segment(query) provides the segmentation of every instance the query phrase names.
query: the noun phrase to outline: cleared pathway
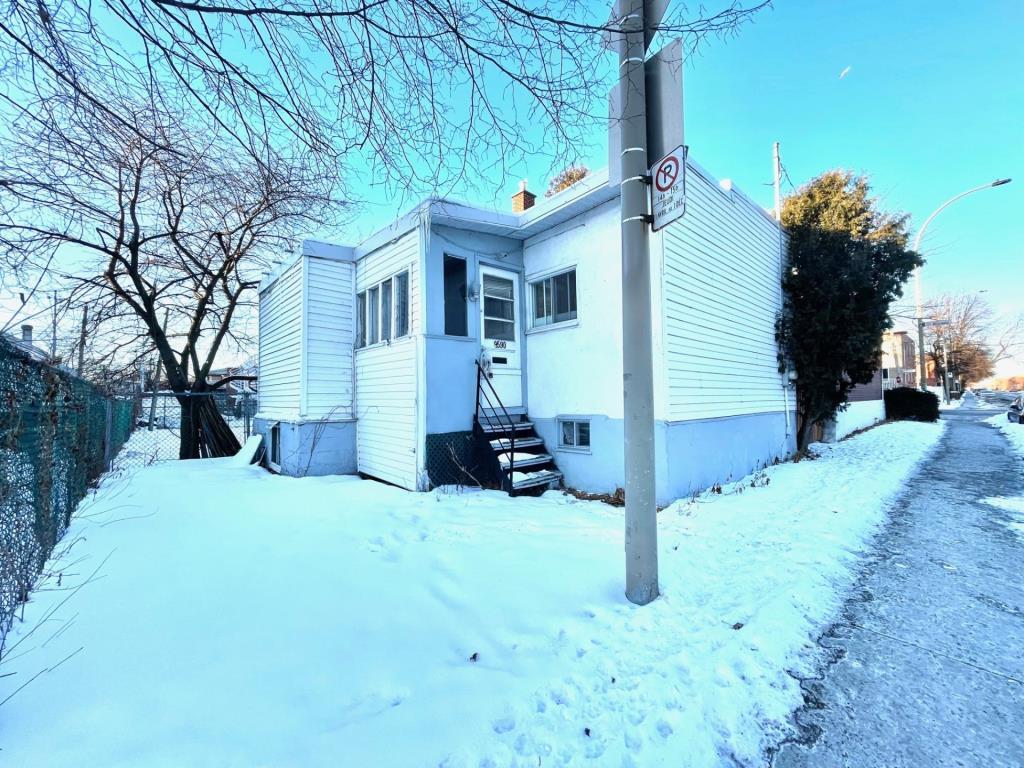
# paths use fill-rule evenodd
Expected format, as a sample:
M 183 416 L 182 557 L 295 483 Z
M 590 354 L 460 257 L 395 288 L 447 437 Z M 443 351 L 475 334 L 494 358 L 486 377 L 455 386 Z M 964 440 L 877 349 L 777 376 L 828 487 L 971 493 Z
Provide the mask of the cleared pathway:
M 801 737 L 782 746 L 771 762 L 777 768 L 852 766 L 878 768 L 956 766 L 1024 766 L 1024 538 L 1009 527 L 1012 515 L 983 501 L 990 497 L 1024 497 L 1024 464 L 997 430 L 979 420 L 996 412 L 964 408 L 943 415 L 950 422 L 942 441 L 892 510 L 892 523 L 883 531 L 839 622 L 820 641 L 832 659 L 821 679 L 804 681 L 807 704 L 797 715 Z

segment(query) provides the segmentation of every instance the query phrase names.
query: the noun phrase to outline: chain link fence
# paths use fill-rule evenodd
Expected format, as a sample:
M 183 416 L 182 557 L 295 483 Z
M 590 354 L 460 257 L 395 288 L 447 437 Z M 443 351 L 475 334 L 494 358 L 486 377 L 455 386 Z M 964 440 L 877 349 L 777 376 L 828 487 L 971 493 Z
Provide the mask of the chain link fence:
M 181 421 L 180 397 L 171 392 L 116 394 L 105 392 L 64 369 L 48 365 L 0 336 L 0 558 L 0 651 L 17 606 L 24 602 L 54 548 L 67 529 L 76 506 L 105 471 L 126 472 L 155 463 L 178 459 Z M 256 394 L 247 385 L 187 396 L 211 398 L 241 443 L 250 435 L 256 407 Z
M 130 437 L 135 404 L 132 398 L 113 397 L 66 371 L 41 362 L 0 337 L 0 547 L 0 648 L 16 606 L 24 601 L 53 548 L 66 530 L 76 505 Z
M 218 410 L 241 444 L 250 436 L 256 408 L 256 393 L 248 390 L 239 391 L 228 389 L 182 395 L 167 391 L 148 392 L 134 396 L 133 420 L 131 436 L 114 459 L 112 469 L 117 470 L 132 469 L 170 460 L 178 460 L 179 454 L 182 410 L 179 397 L 210 398 L 216 403 Z

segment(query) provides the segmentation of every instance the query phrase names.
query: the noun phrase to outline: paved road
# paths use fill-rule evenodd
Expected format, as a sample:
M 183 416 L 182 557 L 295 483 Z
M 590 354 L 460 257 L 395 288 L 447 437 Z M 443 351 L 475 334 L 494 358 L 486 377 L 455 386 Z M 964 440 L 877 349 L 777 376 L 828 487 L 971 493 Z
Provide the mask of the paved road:
M 1002 434 L 979 420 L 1000 411 L 962 409 L 943 415 L 950 423 L 935 454 L 924 465 L 893 508 L 892 521 L 880 537 L 845 608 L 843 618 L 820 641 L 832 659 L 820 680 L 804 682 L 807 704 L 797 715 L 802 737 L 781 747 L 771 764 L 777 768 L 811 767 L 907 768 L 1024 766 L 1024 538 L 1009 528 L 1010 514 L 980 501 L 986 497 L 1024 497 L 1024 462 L 1013 454 Z

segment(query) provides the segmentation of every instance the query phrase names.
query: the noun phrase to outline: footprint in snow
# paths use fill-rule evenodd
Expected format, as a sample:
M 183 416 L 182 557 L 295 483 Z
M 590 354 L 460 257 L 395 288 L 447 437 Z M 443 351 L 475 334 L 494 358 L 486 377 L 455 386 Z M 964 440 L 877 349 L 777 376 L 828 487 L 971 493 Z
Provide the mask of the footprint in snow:
M 515 728 L 515 718 L 508 716 L 497 719 L 493 722 L 492 726 L 495 733 L 502 734 L 509 732 Z

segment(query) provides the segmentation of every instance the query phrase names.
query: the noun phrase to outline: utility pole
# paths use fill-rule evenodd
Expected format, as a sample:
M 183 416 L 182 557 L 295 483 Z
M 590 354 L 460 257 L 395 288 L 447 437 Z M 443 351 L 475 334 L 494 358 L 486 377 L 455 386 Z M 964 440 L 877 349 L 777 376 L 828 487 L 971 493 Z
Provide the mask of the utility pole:
M 78 349 L 77 374 L 81 377 L 84 367 L 84 357 L 88 310 L 87 305 L 83 305 Z
M 927 391 L 926 363 L 924 347 L 924 333 L 925 321 L 923 315 L 923 309 L 920 292 L 920 281 L 916 280 L 917 327 L 919 362 L 920 390 Z
M 785 276 L 786 255 L 784 251 L 784 237 L 781 223 L 782 207 L 781 184 L 781 167 L 780 144 L 777 140 L 773 145 L 773 168 L 774 210 L 775 218 L 779 226 L 779 247 L 780 257 L 779 262 L 780 266 L 779 273 L 780 289 Z M 787 362 L 787 370 L 783 375 L 782 389 L 783 389 L 786 432 L 787 438 L 791 433 L 791 421 L 789 401 L 789 375 Z
M 635 604 L 644 605 L 656 599 L 659 594 L 655 481 L 651 285 L 648 239 L 648 182 L 645 69 L 645 29 L 644 0 L 621 0 L 618 41 L 621 113 L 620 182 L 622 274 L 625 501 L 626 598 Z
M 781 223 L 781 170 L 780 145 L 777 140 L 773 145 L 773 149 L 774 171 L 773 175 L 774 193 L 774 203 L 775 217 L 777 222 Z

